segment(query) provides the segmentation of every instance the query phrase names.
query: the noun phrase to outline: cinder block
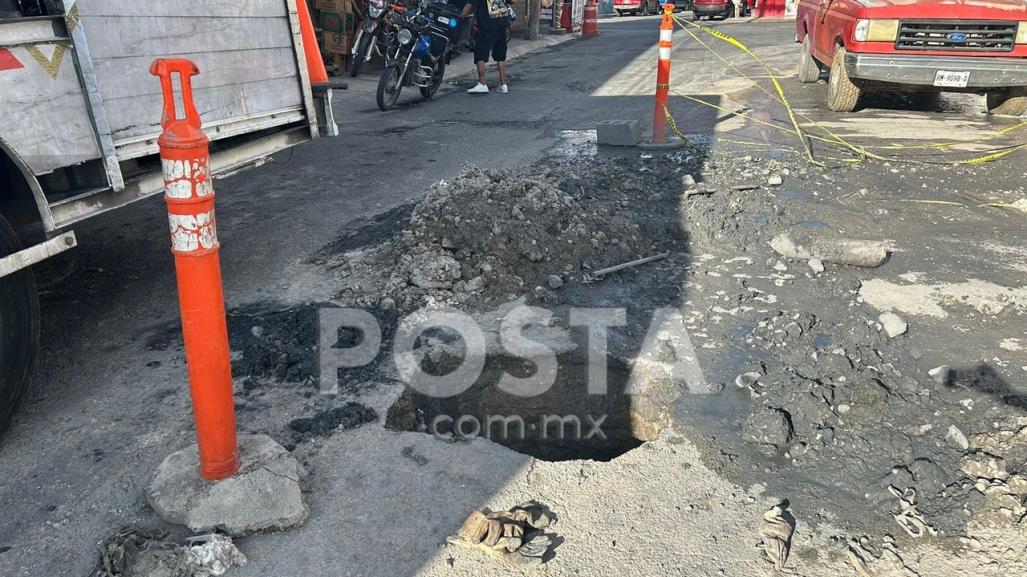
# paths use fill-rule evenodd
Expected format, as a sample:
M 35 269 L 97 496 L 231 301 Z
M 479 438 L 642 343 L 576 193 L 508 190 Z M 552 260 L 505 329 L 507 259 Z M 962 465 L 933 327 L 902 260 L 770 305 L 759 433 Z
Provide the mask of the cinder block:
M 641 127 L 639 121 L 635 120 L 624 120 L 620 121 L 608 121 L 597 124 L 597 143 L 600 145 L 619 146 L 637 146 L 641 141 Z

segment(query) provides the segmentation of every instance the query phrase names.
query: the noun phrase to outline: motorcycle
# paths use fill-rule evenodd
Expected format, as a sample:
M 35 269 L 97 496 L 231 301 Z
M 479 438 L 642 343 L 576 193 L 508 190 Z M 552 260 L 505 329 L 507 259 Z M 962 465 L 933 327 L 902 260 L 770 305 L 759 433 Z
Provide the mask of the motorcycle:
M 389 53 L 395 33 L 390 24 L 388 16 L 389 6 L 385 0 L 369 0 L 366 20 L 361 27 L 354 42 L 352 52 L 353 60 L 350 70 L 351 77 L 358 76 L 363 64 L 370 61 L 375 53 L 381 55 Z
M 386 67 L 379 81 L 376 96 L 377 105 L 383 112 L 391 109 L 396 103 L 404 87 L 417 86 L 425 99 L 432 98 L 442 83 L 446 67 L 452 57 L 462 21 L 458 11 L 452 6 L 438 2 L 427 2 L 416 11 L 390 4 L 396 29 L 396 44 L 386 56 Z

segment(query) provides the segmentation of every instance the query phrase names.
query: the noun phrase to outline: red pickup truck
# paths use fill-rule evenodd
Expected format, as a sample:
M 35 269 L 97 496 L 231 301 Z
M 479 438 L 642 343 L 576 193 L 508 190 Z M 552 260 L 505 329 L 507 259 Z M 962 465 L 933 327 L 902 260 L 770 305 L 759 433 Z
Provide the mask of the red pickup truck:
M 1027 2 L 1023 0 L 799 0 L 796 23 L 796 40 L 802 44 L 799 77 L 800 82 L 812 83 L 819 80 L 822 70 L 829 70 L 828 105 L 832 111 L 850 112 L 858 108 L 861 94 L 876 90 L 968 92 L 987 95 L 987 106 L 990 113 L 1017 116 L 1027 113 Z

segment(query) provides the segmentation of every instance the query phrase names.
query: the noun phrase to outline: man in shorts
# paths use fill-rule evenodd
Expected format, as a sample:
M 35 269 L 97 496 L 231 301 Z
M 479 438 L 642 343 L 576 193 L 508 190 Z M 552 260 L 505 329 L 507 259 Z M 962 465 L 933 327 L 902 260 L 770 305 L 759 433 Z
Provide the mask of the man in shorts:
M 479 78 L 476 86 L 468 90 L 468 94 L 488 94 L 490 90 L 486 82 L 485 69 L 490 56 L 497 63 L 500 80 L 499 93 L 508 94 L 506 75 L 506 60 L 509 31 L 511 24 L 510 9 L 505 0 L 471 0 L 464 6 L 463 13 L 465 17 L 473 10 L 478 31 L 474 56 Z

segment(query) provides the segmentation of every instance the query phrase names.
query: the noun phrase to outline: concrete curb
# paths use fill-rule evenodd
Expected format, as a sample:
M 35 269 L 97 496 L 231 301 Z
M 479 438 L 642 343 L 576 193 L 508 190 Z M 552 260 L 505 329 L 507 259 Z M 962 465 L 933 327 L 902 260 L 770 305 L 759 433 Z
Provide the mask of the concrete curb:
M 536 41 L 517 40 L 511 41 L 507 56 L 507 61 L 513 61 L 551 47 L 563 44 L 579 38 L 578 34 L 564 34 L 562 35 L 548 35 L 542 36 Z M 447 77 L 452 80 L 476 73 L 476 69 L 472 58 L 468 53 L 466 61 L 462 55 L 447 69 Z M 496 70 L 496 63 L 489 62 L 488 70 Z

